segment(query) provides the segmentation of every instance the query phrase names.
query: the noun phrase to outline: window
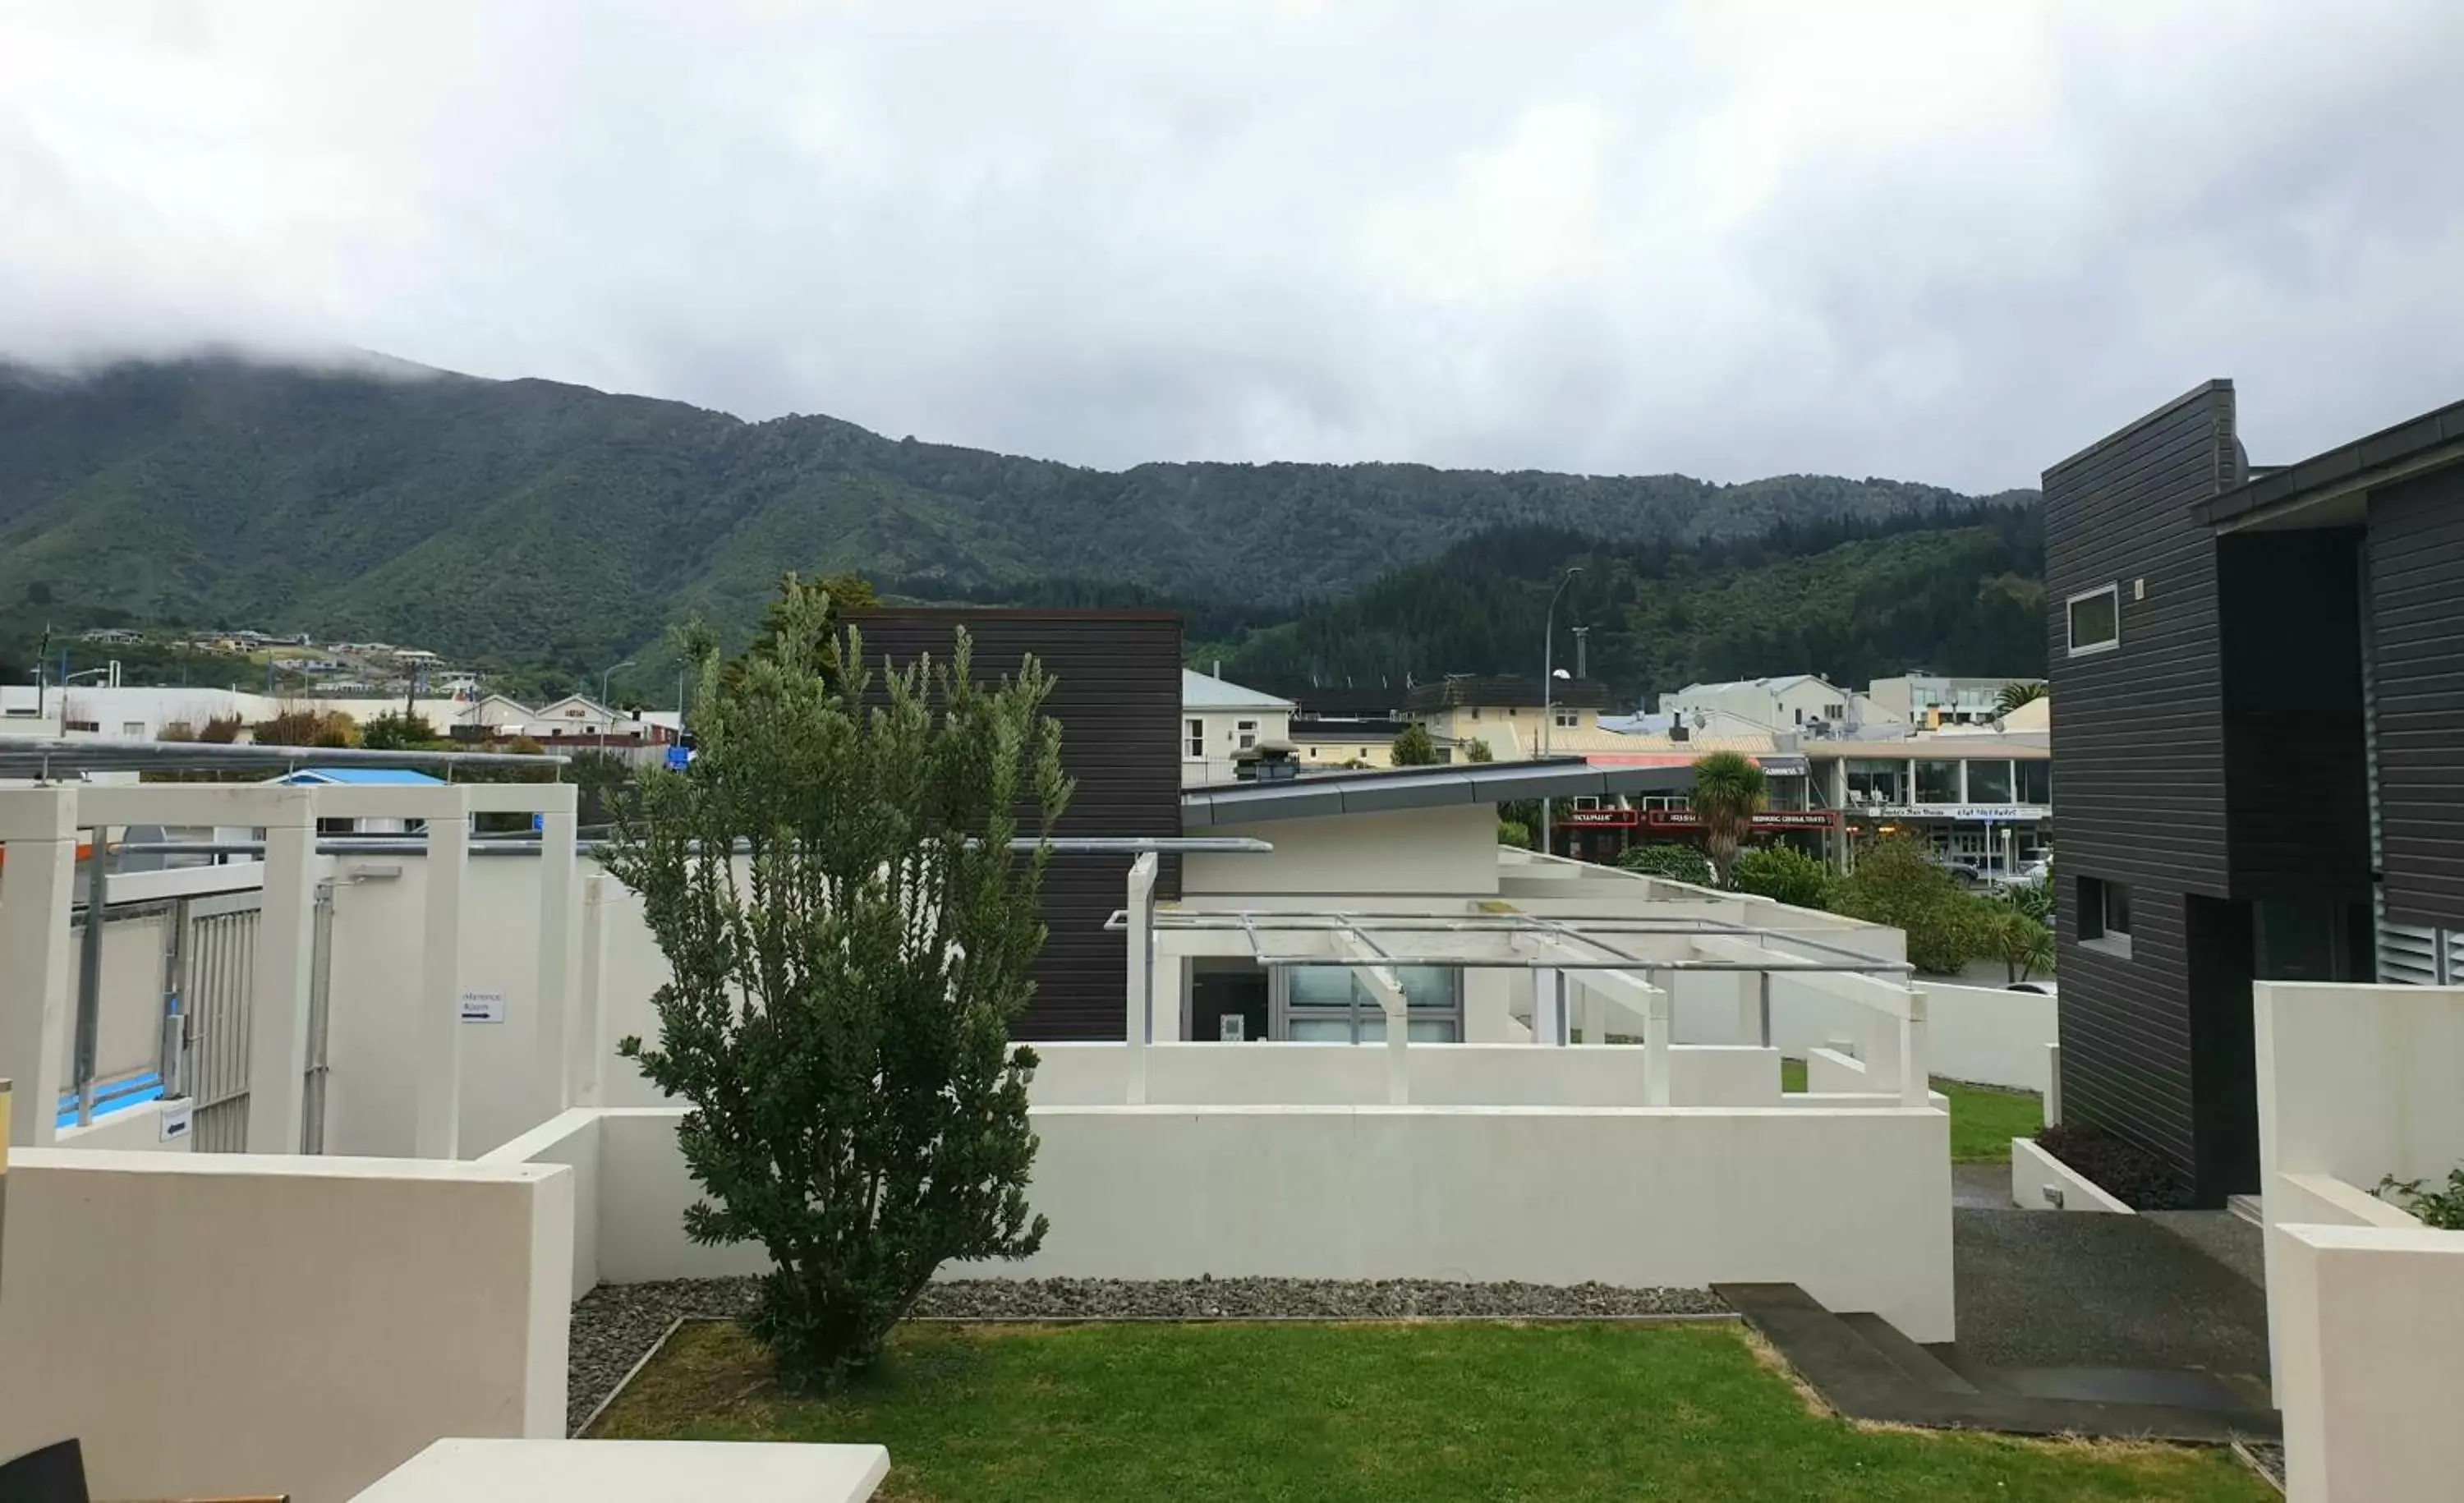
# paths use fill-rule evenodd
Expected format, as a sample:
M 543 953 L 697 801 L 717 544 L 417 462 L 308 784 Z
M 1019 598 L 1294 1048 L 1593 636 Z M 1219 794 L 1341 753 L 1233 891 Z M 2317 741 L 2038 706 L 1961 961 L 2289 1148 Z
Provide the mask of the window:
M 1299 1042 L 1372 1043 L 1385 1040 L 1385 1021 L 1382 1006 L 1348 966 L 1292 966 L 1284 973 L 1284 1038 Z M 1413 1043 L 1458 1042 L 1461 1031 L 1459 971 L 1451 966 L 1405 966 L 1393 967 L 1410 1010 L 1406 1038 Z
M 2119 646 L 2118 585 L 2108 585 L 2096 589 L 2070 596 L 2068 600 L 2068 654 L 2074 656 L 2109 650 Z
M 121 737 L 129 739 L 143 739 L 146 733 L 146 723 L 141 719 L 137 721 L 122 721 L 121 729 Z
M 2016 803 L 2048 807 L 2052 804 L 2050 761 L 2036 760 L 2015 762 Z
M 1967 788 L 1964 803 L 1982 805 L 2007 805 L 2013 802 L 2013 763 L 2002 760 L 1969 761 L 1967 764 Z
M 1961 763 L 1955 761 L 1918 761 L 1913 763 L 1915 803 L 1921 805 L 1954 805 L 1961 802 Z
M 1472 720 L 1477 721 L 1482 718 L 1482 710 L 1478 707 L 1472 707 L 1469 711 L 1469 717 Z
M 1192 758 L 1203 758 L 1206 754 L 1205 721 L 1201 718 L 1192 718 L 1185 720 L 1186 741 L 1186 754 Z
M 1579 725 L 1579 716 L 1577 711 L 1561 707 L 1554 710 L 1554 725 L 1563 728 L 1573 728 Z
M 1844 719 L 1846 712 L 1844 706 L 1837 704 L 1829 704 L 1823 707 L 1823 714 L 1825 718 L 1836 721 Z
M 1259 721 L 1252 719 L 1246 719 L 1236 722 L 1235 743 L 1237 749 L 1248 749 L 1254 747 L 1258 740 Z
M 2083 876 L 2078 879 L 2078 919 L 2080 943 L 2126 958 L 2130 953 L 2130 890 L 2126 884 L 2101 878 Z
M 1876 805 L 1898 806 L 1906 804 L 1905 763 L 1898 761 L 1849 759 L 1846 764 L 1846 792 L 1849 805 Z

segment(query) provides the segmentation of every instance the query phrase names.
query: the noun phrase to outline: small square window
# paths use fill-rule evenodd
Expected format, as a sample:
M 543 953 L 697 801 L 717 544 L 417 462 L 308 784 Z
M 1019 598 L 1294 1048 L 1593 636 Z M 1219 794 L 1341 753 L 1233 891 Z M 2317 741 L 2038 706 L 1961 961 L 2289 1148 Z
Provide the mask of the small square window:
M 1554 711 L 1554 724 L 1561 728 L 1576 728 L 1579 724 L 1579 713 L 1573 710 L 1561 708 Z
M 1260 722 L 1256 720 L 1239 720 L 1237 724 L 1235 740 L 1237 749 L 1248 749 L 1257 745 Z
M 2074 656 L 2111 650 L 2119 646 L 2118 587 L 2112 584 L 2097 589 L 2072 595 L 2067 602 L 2068 654 Z
M 2130 955 L 2131 936 L 2130 890 L 2127 884 L 2101 878 L 2082 876 L 2078 879 L 2078 927 L 2081 944 L 2125 958 Z

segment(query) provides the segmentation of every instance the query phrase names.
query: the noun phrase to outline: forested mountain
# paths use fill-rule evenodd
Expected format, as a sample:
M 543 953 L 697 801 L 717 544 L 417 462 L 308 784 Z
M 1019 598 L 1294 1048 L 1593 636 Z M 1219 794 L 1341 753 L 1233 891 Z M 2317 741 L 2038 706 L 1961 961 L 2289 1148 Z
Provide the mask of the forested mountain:
M 700 611 L 732 634 L 750 629 L 781 570 L 859 570 L 905 593 L 950 600 L 1140 599 L 1196 606 L 1195 635 L 1288 618 L 1499 526 L 1558 529 L 1648 545 L 1749 539 L 1780 527 L 1906 519 L 1973 501 L 1937 488 L 1887 480 L 1796 475 L 1722 486 L 1675 475 L 1621 477 L 1437 470 L 1410 465 L 1151 464 L 1116 474 L 880 435 L 825 416 L 753 423 L 683 405 L 542 382 L 308 370 L 214 359 L 117 366 L 78 380 L 0 368 L 0 638 L 22 635 L 36 620 L 241 625 L 420 643 L 451 653 L 585 668 L 632 653 L 683 615 Z M 1337 659 L 1293 646 L 1278 663 Z M 1389 651 L 1359 662 L 1421 661 Z
M 1757 539 L 1699 544 L 1613 543 L 1548 527 L 1500 530 L 1454 546 L 1439 559 L 1400 570 L 1351 599 L 1282 626 L 1247 631 L 1219 649 L 1227 677 L 1287 694 L 1314 685 L 1396 686 L 1456 673 L 1538 674 L 1549 597 L 1569 566 L 1580 567 L 1558 605 L 1558 665 L 1572 667 L 1571 626 L 1589 625 L 1589 670 L 1629 701 L 1688 683 L 1814 670 L 1845 686 L 1912 669 L 1986 675 L 2041 674 L 2045 660 L 2041 517 L 2037 509 L 1971 504 L 1881 521 L 1785 524 Z

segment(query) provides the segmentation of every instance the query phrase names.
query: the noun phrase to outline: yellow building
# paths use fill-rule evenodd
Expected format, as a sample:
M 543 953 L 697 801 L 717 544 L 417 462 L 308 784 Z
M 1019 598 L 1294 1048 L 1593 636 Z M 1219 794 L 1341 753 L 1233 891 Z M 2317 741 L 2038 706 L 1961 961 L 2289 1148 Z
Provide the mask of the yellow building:
M 1559 740 L 1597 732 L 1600 714 L 1612 704 L 1607 687 L 1594 680 L 1559 679 L 1546 696 L 1538 677 L 1451 675 L 1441 681 L 1409 690 L 1405 715 L 1424 726 L 1441 745 L 1465 746 L 1476 740 L 1485 743 L 1495 761 L 1511 761 L 1572 753 Z

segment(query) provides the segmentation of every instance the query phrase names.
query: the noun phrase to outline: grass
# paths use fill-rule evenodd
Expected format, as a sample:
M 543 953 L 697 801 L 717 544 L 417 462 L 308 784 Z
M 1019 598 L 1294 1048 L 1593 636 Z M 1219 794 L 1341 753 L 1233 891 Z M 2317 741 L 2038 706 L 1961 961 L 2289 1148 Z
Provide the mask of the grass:
M 2266 1487 L 2223 1452 L 1859 1427 L 1815 1413 L 1732 1326 L 1253 1325 L 904 1328 L 880 1370 L 828 1400 L 781 1395 L 759 1348 L 734 1324 L 688 1324 L 618 1401 L 593 1433 L 600 1438 L 879 1442 L 892 1457 L 884 1503 L 1106 1503 L 1224 1499 L 1340 1503 L 1626 1499 L 1818 1500 L 2173 1500 L 2233 1503 L 2270 1498 Z
M 2022 1137 L 2033 1138 L 2042 1127 L 2041 1100 L 2033 1093 L 2009 1091 L 1934 1078 L 1931 1086 L 1948 1099 L 1951 1161 L 1963 1163 L 2008 1163 L 2010 1139 Z M 1782 1059 L 1782 1092 L 1802 1094 L 1806 1089 L 1806 1065 L 1801 1059 Z

